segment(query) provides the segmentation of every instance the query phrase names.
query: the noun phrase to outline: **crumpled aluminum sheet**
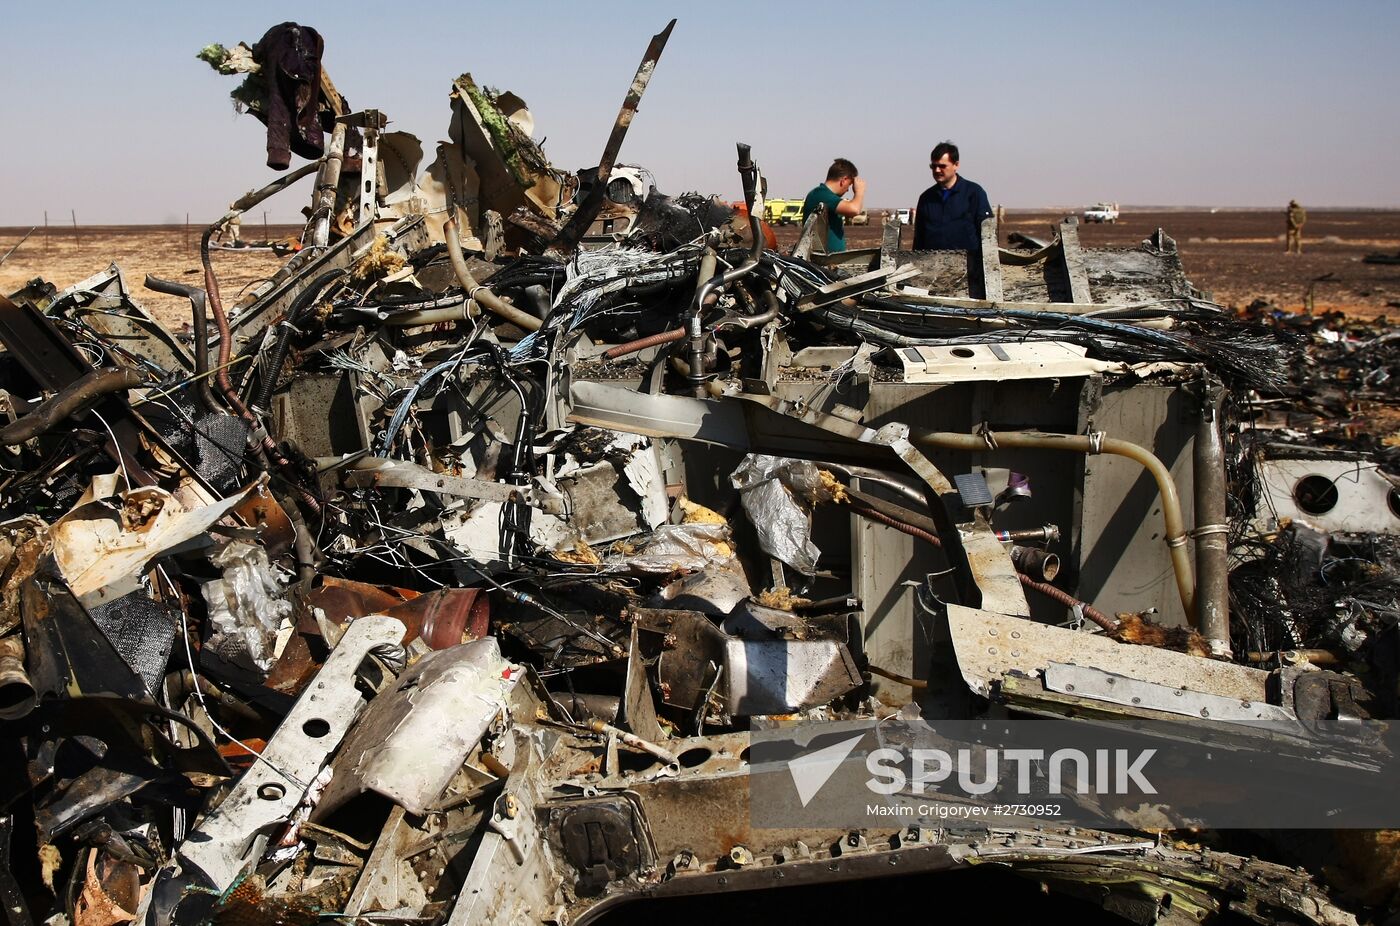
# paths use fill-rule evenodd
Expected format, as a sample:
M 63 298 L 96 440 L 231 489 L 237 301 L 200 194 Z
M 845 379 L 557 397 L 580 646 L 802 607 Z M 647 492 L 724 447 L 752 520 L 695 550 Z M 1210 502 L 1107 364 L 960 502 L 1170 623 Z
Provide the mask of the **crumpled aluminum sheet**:
M 207 603 L 209 619 L 215 630 L 205 645 L 225 661 L 265 675 L 272 666 L 278 630 L 284 619 L 289 619 L 293 609 L 292 603 L 282 597 L 283 589 L 262 547 L 234 541 L 212 556 L 211 562 L 223 569 L 223 577 L 203 584 L 202 590 Z
M 734 558 L 734 552 L 729 543 L 729 529 L 727 525 L 699 523 L 667 524 L 656 529 L 641 550 L 624 558 L 625 565 L 641 572 L 667 574 L 679 571 L 701 571 L 712 565 L 718 565 Z
M 763 550 L 805 575 L 815 574 L 820 551 L 812 541 L 808 512 L 796 501 L 795 492 L 809 498 L 814 497 L 820 485 L 819 468 L 811 462 L 749 453 L 731 476 L 731 482 L 740 492 L 741 502 L 748 518 L 754 527 Z
M 737 558 L 731 558 L 722 562 L 714 563 L 700 571 L 680 578 L 662 588 L 657 597 L 669 607 L 688 608 L 709 614 L 728 615 L 742 602 L 750 598 L 753 593 L 743 569 Z
M 351 730 L 335 764 L 335 775 L 314 814 L 321 820 L 354 795 L 366 790 L 377 792 L 420 816 L 428 812 L 507 704 L 512 690 L 522 676 L 522 670 L 503 659 L 496 638 L 487 637 L 424 655 L 398 678 L 392 687 L 374 699 L 359 723 Z
M 620 564 L 633 571 L 666 575 L 686 572 L 658 591 L 656 598 L 667 606 L 690 608 L 714 614 L 727 614 L 752 594 L 746 575 L 735 554 L 728 524 L 695 521 L 681 524 L 663 524 L 652 533 L 641 549 L 620 559 Z

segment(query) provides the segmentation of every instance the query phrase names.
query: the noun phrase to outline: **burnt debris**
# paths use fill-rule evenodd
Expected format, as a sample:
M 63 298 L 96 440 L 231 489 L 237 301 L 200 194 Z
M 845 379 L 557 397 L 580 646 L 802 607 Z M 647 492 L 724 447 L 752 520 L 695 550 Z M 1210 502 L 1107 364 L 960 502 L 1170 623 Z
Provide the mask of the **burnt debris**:
M 9 923 L 580 922 L 628 900 L 972 866 L 988 860 L 1141 924 L 1233 912 L 1263 923 L 1349 923 L 1394 910 L 1394 882 L 1370 873 L 1391 844 L 1244 838 L 1167 802 L 1091 808 L 1103 825 L 1069 824 L 1043 802 L 1010 816 L 972 798 L 960 822 L 926 816 L 869 825 L 763 828 L 750 815 L 760 736 L 806 724 L 1052 718 L 1153 739 L 1160 749 L 1227 743 L 1259 750 L 1266 780 L 1275 761 L 1352 770 L 1367 788 L 1395 786 L 1385 723 L 1396 715 L 1400 508 L 1391 437 L 1364 423 L 1357 401 L 1391 401 L 1396 337 L 1386 325 L 1225 311 L 1188 283 L 1173 241 L 1160 231 L 1133 249 L 1085 250 L 1071 217 L 1053 241 L 981 252 L 909 252 L 893 217 L 880 247 L 825 255 L 820 213 L 790 253 L 765 246 L 760 152 L 736 146 L 743 209 L 700 194 L 667 195 L 650 171 L 618 158 L 674 22 L 651 40 L 598 165 L 556 167 L 536 143 L 525 102 L 464 75 L 452 84 L 449 139 L 430 154 L 377 109 L 353 111 L 324 74 L 316 31 L 287 22 L 253 46 L 208 46 L 200 57 L 245 81 L 234 95 L 268 122 L 275 164 L 311 159 L 233 206 L 204 233 L 202 286 L 147 278 L 145 287 L 189 299 L 188 335 L 158 323 L 115 266 L 63 291 L 40 280 L 0 301 L 0 716 L 6 760 L 0 884 Z M 306 227 L 280 271 L 238 297 L 220 291 L 217 239 L 239 216 L 309 173 L 317 178 Z

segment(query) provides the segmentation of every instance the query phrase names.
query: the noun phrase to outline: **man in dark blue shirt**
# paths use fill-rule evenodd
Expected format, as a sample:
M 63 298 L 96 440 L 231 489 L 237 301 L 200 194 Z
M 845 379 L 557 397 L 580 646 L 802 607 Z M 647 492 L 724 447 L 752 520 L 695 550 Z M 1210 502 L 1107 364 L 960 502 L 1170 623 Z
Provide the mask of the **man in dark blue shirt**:
M 913 250 L 965 250 L 981 253 L 980 227 L 982 220 L 993 215 L 986 192 L 976 183 L 958 176 L 959 151 L 956 145 L 944 140 L 933 149 L 930 157 L 935 183 L 921 195 L 917 205 Z

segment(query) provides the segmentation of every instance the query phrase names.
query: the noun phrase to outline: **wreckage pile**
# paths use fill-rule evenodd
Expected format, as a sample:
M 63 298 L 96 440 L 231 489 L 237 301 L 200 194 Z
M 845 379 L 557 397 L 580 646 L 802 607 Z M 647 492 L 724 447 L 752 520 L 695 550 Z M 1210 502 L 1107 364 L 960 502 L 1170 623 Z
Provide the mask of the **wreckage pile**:
M 1001 251 L 989 221 L 983 253 L 904 251 L 893 223 L 880 249 L 820 255 L 820 215 L 790 255 L 763 246 L 760 171 L 746 145 L 737 150 L 747 216 L 703 196 L 668 197 L 616 155 L 670 29 L 654 37 L 597 168 L 560 172 L 532 141 L 525 104 L 463 76 L 453 85 L 450 139 L 420 174 L 421 145 L 374 110 L 351 112 L 321 72 L 315 31 L 284 23 L 253 48 L 211 46 L 201 56 L 249 79 L 235 94 L 268 122 L 270 159 L 310 146 L 314 161 L 237 202 L 204 236 L 202 288 L 147 278 L 145 287 L 189 298 L 189 336 L 158 324 L 115 268 L 62 291 L 40 280 L 0 301 L 5 472 L 0 488 L 0 717 L 5 718 L 8 793 L 0 885 L 11 924 L 63 914 L 76 926 L 125 923 L 578 921 L 626 900 L 771 885 L 774 869 L 840 878 L 965 866 L 992 859 L 1078 896 L 1086 854 L 1099 865 L 1094 900 L 1140 923 L 1232 910 L 1262 922 L 1355 922 L 1282 846 L 1270 860 L 1024 818 L 987 824 L 766 832 L 749 825 L 750 736 L 799 721 L 1019 712 L 1129 725 L 1166 717 L 1180 741 L 1259 736 L 1283 754 L 1386 757 L 1366 723 L 1395 715 L 1395 490 L 1372 464 L 1315 453 L 1299 460 L 1241 438 L 1240 397 L 1277 395 L 1290 369 L 1273 329 L 1233 318 L 1187 284 L 1173 242 L 1160 232 L 1134 250 L 1085 251 L 1072 221 L 1043 249 Z M 318 177 L 302 247 L 273 278 L 226 305 L 208 243 L 239 214 L 313 171 Z M 318 60 L 298 75 L 318 105 L 289 110 L 276 47 Z M 1121 807 L 1112 829 L 1192 825 L 1190 820 Z M 1345 900 L 1354 909 L 1393 902 L 1381 877 Z M 1094 690 L 1118 679 L 1140 686 L 1131 703 Z
M 1400 473 L 1396 378 L 1400 373 L 1400 334 L 1388 317 L 1356 318 L 1336 311 L 1319 314 L 1284 312 L 1259 299 L 1245 310 L 1244 317 L 1274 327 L 1292 344 L 1289 380 L 1276 396 L 1256 397 L 1252 407 L 1254 428 L 1269 432 L 1273 440 L 1360 451 L 1379 461 L 1388 473 Z

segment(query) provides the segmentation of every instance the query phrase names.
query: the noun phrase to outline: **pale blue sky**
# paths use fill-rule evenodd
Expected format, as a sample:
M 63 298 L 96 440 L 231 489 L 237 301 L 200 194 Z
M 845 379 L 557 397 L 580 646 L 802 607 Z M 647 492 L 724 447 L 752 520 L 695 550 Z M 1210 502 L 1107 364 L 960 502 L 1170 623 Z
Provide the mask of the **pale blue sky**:
M 551 159 L 569 169 L 595 164 L 642 49 L 671 15 L 679 19 L 620 157 L 649 167 L 666 193 L 698 190 L 738 197 L 733 142 L 749 141 L 775 196 L 799 196 L 820 180 L 834 155 L 853 159 L 869 183 L 868 205 L 910 205 L 930 181 L 926 157 L 931 144 L 949 137 L 962 147 L 962 174 L 987 186 L 992 200 L 1014 207 L 1077 206 L 1100 199 L 1161 205 L 1276 206 L 1294 196 L 1309 206 L 1400 207 L 1400 54 L 1400 3 L 1178 2 L 1169 5 L 1108 2 L 856 3 L 386 3 L 156 2 L 136 4 L 57 2 L 7 3 L 1 86 L 0 225 L 25 226 L 76 210 L 81 224 L 210 220 L 234 197 L 269 180 L 261 124 L 234 113 L 227 94 L 237 84 L 193 58 L 206 42 L 255 42 L 268 27 L 289 18 L 318 28 L 326 39 L 325 65 L 354 108 L 376 107 L 431 146 L 447 131 L 449 82 L 462 71 L 528 100 Z M 283 196 L 273 202 L 272 220 L 291 218 L 303 202 Z

